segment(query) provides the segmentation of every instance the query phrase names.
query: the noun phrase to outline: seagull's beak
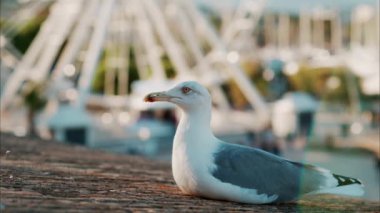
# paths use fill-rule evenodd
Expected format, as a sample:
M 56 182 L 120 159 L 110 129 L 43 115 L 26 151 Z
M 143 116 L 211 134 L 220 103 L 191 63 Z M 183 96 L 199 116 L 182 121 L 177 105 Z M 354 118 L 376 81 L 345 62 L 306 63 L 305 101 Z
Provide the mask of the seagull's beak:
M 169 101 L 173 98 L 175 98 L 175 96 L 172 96 L 167 93 L 169 92 L 165 92 L 165 91 L 163 92 L 157 92 L 151 93 L 145 96 L 144 101 L 147 102 L 165 101 Z

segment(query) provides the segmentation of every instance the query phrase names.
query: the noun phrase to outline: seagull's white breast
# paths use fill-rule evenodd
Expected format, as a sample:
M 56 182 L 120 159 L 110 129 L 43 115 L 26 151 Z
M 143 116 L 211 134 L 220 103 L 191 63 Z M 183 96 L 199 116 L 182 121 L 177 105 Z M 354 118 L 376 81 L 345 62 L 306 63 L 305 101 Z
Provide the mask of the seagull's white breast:
M 177 184 L 184 193 L 190 194 L 199 195 L 206 185 L 210 184 L 209 181 L 209 171 L 213 170 L 212 166 L 213 152 L 216 148 L 217 143 L 206 142 L 208 141 L 203 141 L 201 137 L 194 138 L 189 134 L 182 134 L 180 129 L 178 129 L 175 137 L 173 146 L 172 167 L 173 176 Z

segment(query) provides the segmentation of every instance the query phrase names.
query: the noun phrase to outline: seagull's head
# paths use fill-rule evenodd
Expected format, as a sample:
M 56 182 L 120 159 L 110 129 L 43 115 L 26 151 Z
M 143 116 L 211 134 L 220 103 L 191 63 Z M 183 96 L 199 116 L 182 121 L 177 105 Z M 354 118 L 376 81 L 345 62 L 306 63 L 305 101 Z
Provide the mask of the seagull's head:
M 164 101 L 174 103 L 185 111 L 193 111 L 199 109 L 211 108 L 211 98 L 210 94 L 207 89 L 197 82 L 193 81 L 186 81 L 188 82 L 183 82 L 177 85 L 173 88 L 169 90 L 161 92 L 156 92 L 148 94 L 143 100 L 147 102 L 151 102 Z

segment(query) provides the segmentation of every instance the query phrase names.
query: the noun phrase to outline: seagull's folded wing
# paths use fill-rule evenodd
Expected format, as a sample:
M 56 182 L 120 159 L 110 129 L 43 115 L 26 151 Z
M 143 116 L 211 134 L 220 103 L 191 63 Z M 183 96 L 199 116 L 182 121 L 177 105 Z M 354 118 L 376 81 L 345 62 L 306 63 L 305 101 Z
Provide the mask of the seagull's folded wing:
M 278 195 L 276 202 L 292 201 L 296 199 L 301 195 L 322 188 L 327 187 L 327 182 L 326 173 L 331 174 L 328 170 L 324 170 L 310 165 L 305 165 L 300 163 L 292 162 L 261 150 L 232 144 L 223 143 L 214 156 L 214 161 L 216 168 L 212 173 L 214 177 L 223 182 L 232 184 L 244 188 L 255 189 L 259 194 Z

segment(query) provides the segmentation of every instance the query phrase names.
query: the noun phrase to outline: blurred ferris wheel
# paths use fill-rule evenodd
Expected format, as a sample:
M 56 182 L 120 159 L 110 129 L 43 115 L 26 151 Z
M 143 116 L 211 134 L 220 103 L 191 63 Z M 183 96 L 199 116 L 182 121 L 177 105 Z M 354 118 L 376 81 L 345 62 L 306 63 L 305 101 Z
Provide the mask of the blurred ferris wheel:
M 50 88 L 47 92 L 49 102 L 44 112 L 51 115 L 59 110 L 60 105 L 69 103 L 71 107 L 84 112 L 89 105 L 101 106 L 113 110 L 137 111 L 146 109 L 141 97 L 147 92 L 155 87 L 166 88 L 178 81 L 194 79 L 208 86 L 214 98 L 216 114 L 221 114 L 225 116 L 215 116 L 217 125 L 227 124 L 221 118 L 236 124 L 236 129 L 246 131 L 256 131 L 263 128 L 269 120 L 269 112 L 261 96 L 239 65 L 239 53 L 230 50 L 236 41 L 233 36 L 242 33 L 227 28 L 223 38 L 196 5 L 191 1 L 156 1 L 146 0 L 142 1 L 104 0 L 60 0 L 56 1 L 47 1 L 40 5 L 39 9 L 49 7 L 47 17 L 25 54 L 18 59 L 14 69 L 5 83 L 1 97 L 1 113 L 13 108 L 25 81 L 48 82 Z M 222 86 L 227 81 L 234 81 L 250 106 L 242 110 L 235 110 Z M 91 88 L 98 70 L 104 70 L 103 91 L 96 93 Z M 175 75 L 168 76 L 162 63 L 164 56 L 169 59 L 175 70 Z M 138 80 L 132 86 L 129 71 L 131 66 L 137 66 Z M 12 38 L 12 30 L 4 30 L 1 38 Z M 237 20 L 244 18 L 244 13 L 253 13 L 253 9 L 236 16 Z M 130 61 L 132 53 L 136 61 Z M 260 6 L 256 13 L 263 8 L 260 0 Z M 33 14 L 39 14 L 37 8 Z M 257 21 L 259 14 L 253 19 Z

